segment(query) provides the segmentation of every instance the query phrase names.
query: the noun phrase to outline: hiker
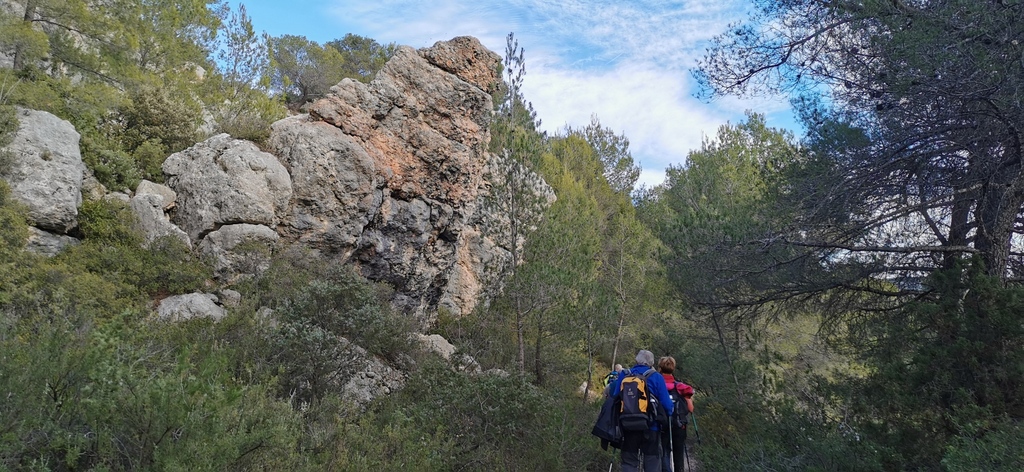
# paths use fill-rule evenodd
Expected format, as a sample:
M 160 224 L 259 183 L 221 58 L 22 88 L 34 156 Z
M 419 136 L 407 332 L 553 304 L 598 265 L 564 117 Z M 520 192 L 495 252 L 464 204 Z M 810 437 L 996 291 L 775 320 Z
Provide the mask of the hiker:
M 618 377 L 623 370 L 623 366 L 620 364 L 614 364 L 612 371 L 607 374 L 602 380 L 603 384 L 603 392 L 605 397 L 610 397 L 611 385 Z
M 621 446 L 621 463 L 623 472 L 635 472 L 639 470 L 642 455 L 643 471 L 656 471 L 660 469 L 661 459 L 661 445 L 658 421 L 650 421 L 648 427 L 637 430 L 630 430 L 623 419 L 624 413 L 620 418 L 623 435 Z M 650 397 L 644 396 L 644 404 L 654 410 L 662 410 L 659 414 L 671 417 L 673 405 L 662 375 L 655 375 L 653 352 L 641 349 L 636 356 L 636 364 L 631 369 L 622 371 L 618 377 L 611 385 L 610 395 L 614 397 L 620 394 L 624 380 L 630 379 L 631 385 L 635 383 L 638 377 L 643 380 Z
M 684 468 L 684 462 L 686 458 L 686 428 L 688 421 L 688 415 L 693 412 L 693 403 L 692 398 L 694 391 L 692 387 L 675 379 L 673 373 L 676 367 L 676 362 L 673 357 L 667 356 L 659 359 L 658 367 L 675 406 L 674 412 L 669 423 L 670 427 L 663 430 L 661 436 L 662 447 L 665 452 L 662 463 L 662 472 L 682 472 Z

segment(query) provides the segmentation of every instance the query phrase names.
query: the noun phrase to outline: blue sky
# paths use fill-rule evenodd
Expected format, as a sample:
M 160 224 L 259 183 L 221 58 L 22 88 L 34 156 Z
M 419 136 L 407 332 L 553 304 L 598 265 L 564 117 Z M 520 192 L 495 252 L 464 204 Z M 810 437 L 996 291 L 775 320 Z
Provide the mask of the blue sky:
M 393 42 L 419 48 L 458 36 L 472 35 L 498 54 L 504 54 L 506 34 L 513 32 L 525 52 L 526 68 L 524 95 L 532 102 L 545 130 L 555 132 L 567 126 L 584 127 L 594 114 L 603 125 L 627 136 L 633 157 L 642 167 L 641 183 L 649 186 L 662 183 L 666 167 L 684 163 L 688 151 L 699 148 L 703 136 L 713 137 L 721 124 L 741 121 L 747 108 L 767 115 L 769 126 L 797 129 L 787 102 L 776 97 L 753 100 L 724 99 L 707 104 L 694 98 L 695 84 L 688 71 L 703 53 L 709 39 L 744 18 L 745 0 L 437 0 L 253 0 L 243 1 L 256 29 L 277 36 L 292 33 L 322 43 L 353 33 L 385 43 Z

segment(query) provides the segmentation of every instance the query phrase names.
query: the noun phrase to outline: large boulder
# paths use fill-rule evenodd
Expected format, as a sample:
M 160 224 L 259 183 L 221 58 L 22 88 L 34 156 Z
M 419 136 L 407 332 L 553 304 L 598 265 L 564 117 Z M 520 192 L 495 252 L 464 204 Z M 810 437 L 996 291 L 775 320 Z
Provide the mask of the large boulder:
M 194 242 L 223 225 L 244 223 L 274 226 L 278 224 L 280 214 L 286 209 L 292 190 L 288 173 L 275 156 L 262 151 L 253 143 L 232 138 L 226 134 L 220 134 L 167 158 L 161 168 L 167 177 L 167 185 L 177 193 L 177 206 L 172 221 L 189 235 Z
M 55 256 L 66 249 L 80 244 L 79 240 L 70 236 L 51 233 L 29 226 L 29 236 L 25 248 L 29 251 L 50 257 Z
M 16 112 L 19 128 L 12 143 L 6 148 L 14 157 L 8 169 L 2 169 L 4 178 L 10 184 L 13 197 L 27 206 L 29 223 L 38 228 L 57 234 L 66 234 L 78 225 L 77 218 L 82 199 L 81 189 L 86 168 L 82 160 L 79 145 L 80 136 L 72 124 L 47 112 L 18 108 Z
M 216 273 L 222 280 L 229 283 L 240 277 L 257 275 L 265 271 L 270 266 L 270 256 L 279 239 L 278 235 L 273 229 L 262 225 L 240 224 L 222 226 L 217 230 L 209 233 L 198 246 L 199 251 L 210 258 L 213 262 Z
M 157 310 L 157 314 L 160 319 L 167 321 L 184 321 L 196 318 L 208 318 L 217 321 L 226 316 L 227 312 L 219 303 L 216 295 L 204 293 L 193 293 L 168 297 L 160 301 Z

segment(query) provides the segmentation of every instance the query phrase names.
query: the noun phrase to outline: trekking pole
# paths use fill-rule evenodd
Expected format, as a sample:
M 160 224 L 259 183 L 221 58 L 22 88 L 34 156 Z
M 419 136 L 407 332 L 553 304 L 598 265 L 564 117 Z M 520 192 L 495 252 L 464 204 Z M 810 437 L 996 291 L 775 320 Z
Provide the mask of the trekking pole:
M 692 469 L 692 465 L 691 465 L 686 446 L 684 441 L 683 453 L 684 457 L 685 469 L 687 471 L 691 471 Z
M 672 430 L 672 425 L 670 419 L 670 424 L 667 426 L 669 434 L 669 445 L 667 453 L 669 455 L 670 461 L 669 461 L 672 465 L 672 469 L 676 468 L 675 467 L 674 460 L 674 450 Z
M 694 431 L 696 436 L 696 441 L 699 446 L 701 442 L 698 426 L 697 425 L 696 414 L 694 411 L 691 415 L 691 416 L 693 420 L 694 427 Z

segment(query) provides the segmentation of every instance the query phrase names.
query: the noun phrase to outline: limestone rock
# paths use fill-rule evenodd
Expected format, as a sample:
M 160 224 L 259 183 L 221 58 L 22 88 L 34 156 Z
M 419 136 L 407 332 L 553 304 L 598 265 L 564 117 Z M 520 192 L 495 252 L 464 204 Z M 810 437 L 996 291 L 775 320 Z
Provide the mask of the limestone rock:
M 144 180 L 139 185 L 129 204 L 133 212 L 136 216 L 138 227 L 144 235 L 147 243 L 151 243 L 158 238 L 166 236 L 172 236 L 181 240 L 190 248 L 192 247 L 191 241 L 187 234 L 171 222 L 166 211 L 174 207 L 176 196 L 174 191 L 165 186 Z
M 172 296 L 162 300 L 159 305 L 157 311 L 159 318 L 169 321 L 182 321 L 200 317 L 210 318 L 214 320 L 219 320 L 226 316 L 226 310 L 217 303 L 217 298 L 214 294 L 192 293 L 183 295 Z
M 363 229 L 378 209 L 382 201 L 381 179 L 377 177 L 374 162 L 360 145 L 336 127 L 310 119 L 304 114 L 283 119 L 273 124 L 271 145 L 291 174 L 293 193 L 289 216 L 280 227 L 281 234 L 315 248 L 330 248 L 346 257 L 350 254 Z
M 495 169 L 495 157 L 486 150 L 491 136 L 488 128 L 493 107 L 491 93 L 500 81 L 500 56 L 484 48 L 475 38 L 461 37 L 418 51 L 402 46 L 369 85 L 346 79 L 331 89 L 330 95 L 310 105 L 308 114 L 287 118 L 274 124 L 269 146 L 290 171 L 294 191 L 289 216 L 277 230 L 283 237 L 315 247 L 329 257 L 357 265 L 364 276 L 395 287 L 394 303 L 400 310 L 427 319 L 439 306 L 457 315 L 468 313 L 481 300 L 483 289 L 507 266 L 511 249 L 498 244 L 499 227 L 485 225 L 501 221 L 478 215 L 489 193 L 488 171 Z
M 159 196 L 163 203 L 160 209 L 166 212 L 175 206 L 177 197 L 176 193 L 169 187 L 146 180 L 142 180 L 139 184 L 135 192 L 135 196 L 142 195 L 150 195 Z
M 83 180 L 81 192 L 84 199 L 90 200 L 102 200 L 108 193 L 108 191 L 104 185 L 99 182 L 90 170 L 86 168 Z
M 426 350 L 436 353 L 446 360 L 450 360 L 455 352 L 456 348 L 447 340 L 443 336 L 435 334 L 431 335 L 425 335 L 421 334 L 417 336 L 420 343 Z
M 50 233 L 30 226 L 29 229 L 30 234 L 25 248 L 29 251 L 48 256 L 55 256 L 66 248 L 80 244 L 79 240 L 73 237 L 69 236 Z
M 291 183 L 287 172 L 276 157 L 260 150 L 251 142 L 234 139 L 226 134 L 220 134 L 178 153 L 171 154 L 161 168 L 168 177 L 167 185 L 177 193 L 177 208 L 172 220 L 195 241 L 223 225 L 245 223 L 275 226 L 279 221 L 279 213 L 285 210 L 292 192 Z
M 224 306 L 231 307 L 236 307 L 240 305 L 242 296 L 240 292 L 234 290 L 228 289 L 224 289 L 218 292 L 219 298 L 221 302 Z
M 405 375 L 381 360 L 371 355 L 361 347 L 353 345 L 353 360 L 349 368 L 353 369 L 353 373 L 347 377 L 340 389 L 342 393 L 341 397 L 351 400 L 360 405 L 365 405 L 374 399 L 381 396 L 386 395 L 403 387 L 405 383 Z
M 20 124 L 13 141 L 7 148 L 14 156 L 13 163 L 3 177 L 10 183 L 13 197 L 27 205 L 29 223 L 39 228 L 60 234 L 65 234 L 77 225 L 78 209 L 82 202 L 81 192 L 85 168 L 81 158 L 79 143 L 80 135 L 70 123 L 47 112 L 18 108 L 16 113 Z
M 491 94 L 500 82 L 500 57 L 470 37 L 461 37 L 419 50 L 402 46 L 369 84 L 347 79 L 334 86 L 326 97 L 308 106 L 308 113 L 289 117 L 274 123 L 265 153 L 252 144 L 220 134 L 168 158 L 162 167 L 177 198 L 170 217 L 201 250 L 216 257 L 219 278 L 229 281 L 236 275 L 261 270 L 236 251 L 243 225 L 253 225 L 246 234 L 268 247 L 277 242 L 307 246 L 333 262 L 354 264 L 365 277 L 394 287 L 393 305 L 427 325 L 441 308 L 457 316 L 467 314 L 486 298 L 485 289 L 499 286 L 515 251 L 521 250 L 523 240 L 513 241 L 507 234 L 508 222 L 494 202 L 502 197 L 495 191 L 512 163 L 488 152 L 493 104 Z M 541 178 L 528 172 L 516 172 L 538 183 L 529 187 L 539 198 L 538 216 L 554 196 Z
M 247 224 L 237 224 L 222 226 L 217 230 L 209 233 L 199 244 L 198 248 L 201 253 L 211 257 L 214 261 L 214 269 L 222 279 L 230 279 L 240 276 L 258 275 L 266 270 L 270 263 L 270 255 L 279 238 L 278 234 L 267 226 Z
M 500 60 L 496 63 L 494 59 L 495 54 L 481 47 L 477 39 L 467 36 L 461 36 L 448 41 L 437 42 L 433 47 L 424 49 L 418 52 L 432 64 L 489 93 L 496 91 L 499 84 L 494 78 L 496 74 L 500 74 Z

